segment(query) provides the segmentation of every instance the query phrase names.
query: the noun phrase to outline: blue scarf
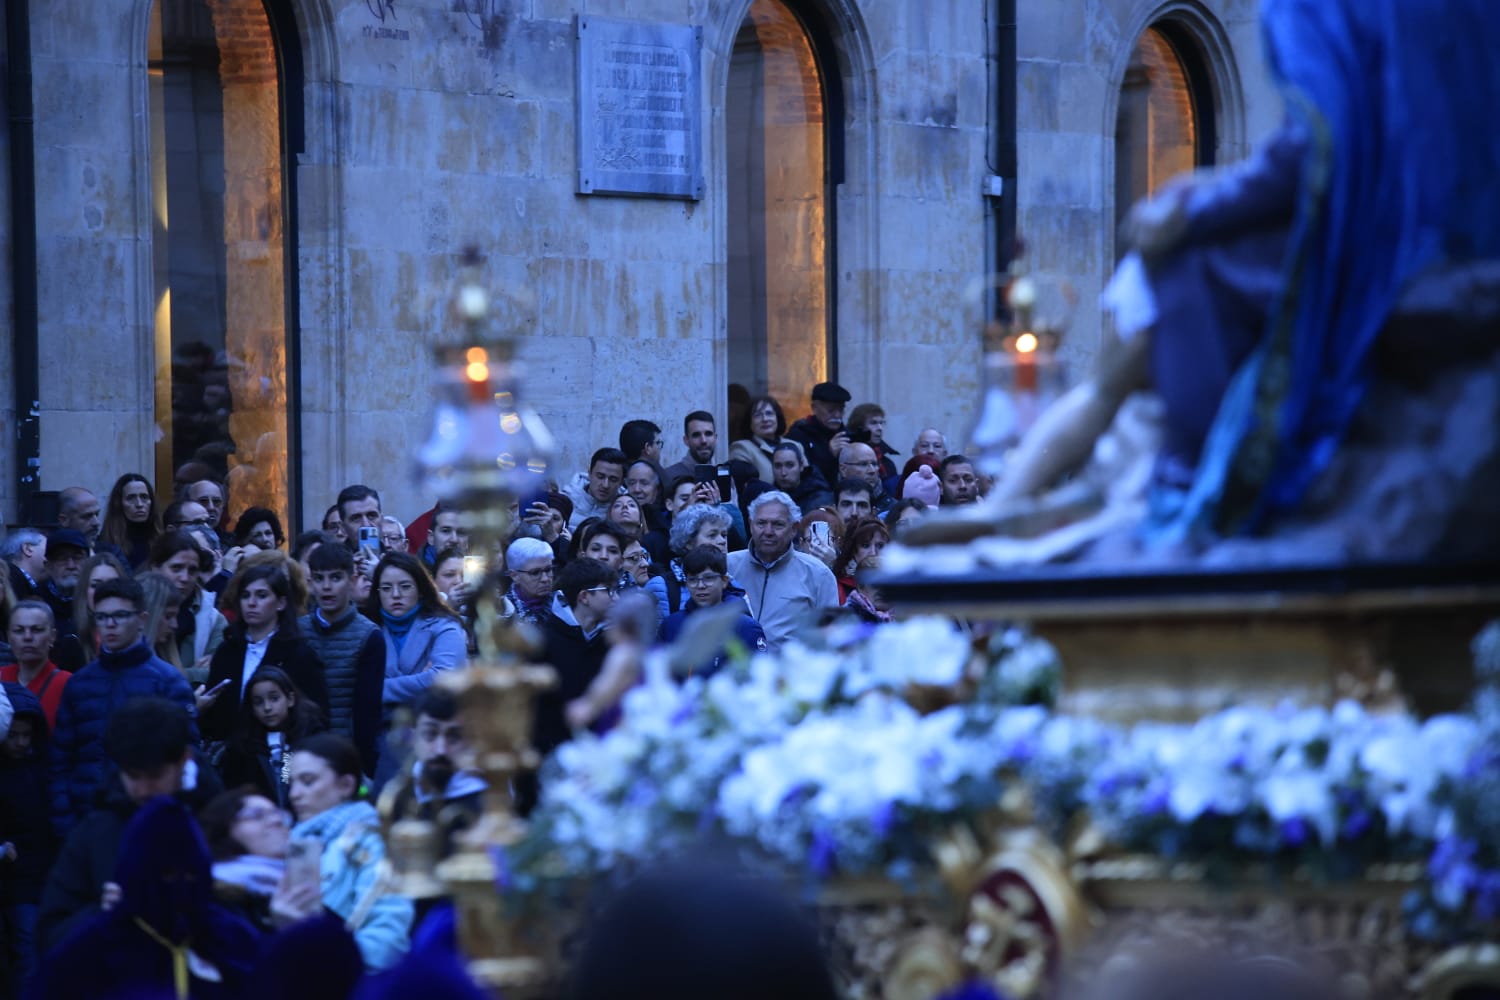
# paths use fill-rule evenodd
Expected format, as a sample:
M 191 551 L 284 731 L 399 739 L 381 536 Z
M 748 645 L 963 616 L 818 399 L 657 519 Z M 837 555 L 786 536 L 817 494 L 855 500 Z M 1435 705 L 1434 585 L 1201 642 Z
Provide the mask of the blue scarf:
M 1266 0 L 1262 25 L 1270 68 L 1286 98 L 1288 114 L 1311 137 L 1279 295 L 1264 340 L 1231 384 L 1209 437 L 1179 528 L 1226 534 L 1254 531 L 1296 507 L 1315 478 L 1328 467 L 1365 394 L 1372 345 L 1409 280 L 1436 262 L 1500 256 L 1500 129 L 1494 125 L 1500 98 L 1500 22 L 1492 0 Z
M 387 633 L 391 636 L 398 654 L 402 652 L 405 643 L 420 611 L 420 605 L 398 617 L 393 617 L 382 608 L 381 614 Z

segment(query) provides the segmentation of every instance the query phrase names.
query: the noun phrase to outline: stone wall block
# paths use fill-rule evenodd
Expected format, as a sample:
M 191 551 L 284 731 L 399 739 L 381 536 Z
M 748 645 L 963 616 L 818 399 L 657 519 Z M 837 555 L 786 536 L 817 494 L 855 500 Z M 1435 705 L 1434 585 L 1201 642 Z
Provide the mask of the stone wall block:
M 1086 208 L 1102 212 L 1105 207 L 1102 171 L 1104 156 L 1103 140 L 1099 136 L 1051 132 L 1027 132 L 1019 137 L 1026 167 L 1019 180 L 1022 201 L 1034 207 L 1050 206 Z
M 1083 63 L 1088 57 L 1088 25 L 1091 14 L 1101 0 L 1071 0 L 1067 2 L 1052 0 L 1017 0 L 1017 45 L 1019 58 Z
M 604 303 L 590 298 L 605 282 L 605 264 L 602 260 L 574 257 L 533 258 L 528 268 L 531 286 L 538 291 L 538 320 L 537 337 L 542 338 L 563 338 L 593 335 L 605 326 Z
M 341 147 L 344 165 L 355 168 L 378 167 L 403 167 L 420 170 L 432 170 L 437 168 L 436 144 L 432 140 L 432 129 L 441 119 L 443 109 L 441 96 L 425 92 L 364 85 L 353 85 L 344 88 L 340 116 L 344 140 Z
M 128 330 L 102 331 L 92 323 L 66 323 L 47 320 L 49 334 L 40 364 L 41 402 L 46 411 L 135 409 L 139 403 L 136 395 L 138 387 L 127 373 L 137 342 Z
M 114 64 L 118 67 L 138 56 L 129 51 L 133 35 L 136 3 L 132 0 L 44 0 L 32 3 L 32 35 L 34 68 L 39 69 L 41 61 L 54 59 L 72 62 L 97 62 Z
M 1036 131 L 1057 130 L 1063 110 L 1060 106 L 1059 63 L 1037 60 L 1020 60 L 1017 69 L 1017 121 L 1019 129 Z
M 457 127 L 453 121 L 446 122 L 444 142 L 453 142 L 469 162 L 461 170 L 492 178 L 501 183 L 506 176 L 536 177 L 542 137 L 541 112 L 538 103 L 516 99 L 486 96 L 469 98 L 464 102 L 471 112 L 465 136 L 454 135 Z M 456 166 L 445 169 L 461 169 Z
M 414 170 L 387 168 L 351 168 L 346 171 L 344 191 L 345 204 L 344 231 L 347 246 L 407 250 L 423 246 L 425 191 L 436 182 L 432 174 Z
M 881 219 L 881 237 L 882 241 L 881 260 L 887 267 L 904 270 L 918 270 L 925 267 L 931 252 L 931 240 L 934 230 L 928 223 L 928 213 L 932 206 L 922 199 L 892 196 L 881 200 L 877 216 Z
M 135 129 L 133 117 L 129 113 L 128 95 L 118 84 L 122 67 L 108 63 L 68 60 L 45 60 L 34 64 L 34 102 L 37 147 L 53 146 L 112 149 L 129 145 Z
M 1105 68 L 1079 64 L 1058 64 L 1056 68 L 1057 96 L 1057 119 L 1054 128 L 1065 133 L 1081 133 L 1113 143 L 1114 120 L 1104 114 L 1109 88 L 1105 81 Z M 1023 123 L 1024 128 L 1034 127 Z
M 1102 210 L 1082 207 L 1029 206 L 1021 211 L 1020 230 L 1026 239 L 1030 263 L 1039 270 L 1069 275 L 1085 275 L 1097 272 L 1101 265 L 1105 222 Z
M 133 404 L 127 409 L 111 409 L 102 405 L 77 409 L 45 409 L 42 421 L 42 452 L 41 489 L 55 490 L 81 484 L 105 498 L 116 477 L 127 471 L 138 470 L 150 474 L 153 461 L 151 447 L 153 422 L 151 414 Z
M 111 338 L 118 336 L 123 320 L 133 313 L 136 273 L 134 244 L 118 240 L 71 236 L 51 236 L 39 228 L 37 291 L 40 324 L 44 331 L 56 324 L 89 328 Z M 97 360 L 93 362 L 118 373 L 116 366 Z M 50 348 L 42 351 L 43 359 L 51 356 Z

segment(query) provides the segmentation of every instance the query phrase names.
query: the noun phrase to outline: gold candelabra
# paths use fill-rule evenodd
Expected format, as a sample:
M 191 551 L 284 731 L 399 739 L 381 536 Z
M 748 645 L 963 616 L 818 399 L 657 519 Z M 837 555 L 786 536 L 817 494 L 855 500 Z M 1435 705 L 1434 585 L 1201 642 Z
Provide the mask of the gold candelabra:
M 553 447 L 551 434 L 521 396 L 514 334 L 488 337 L 492 300 L 481 279 L 482 258 L 472 249 L 465 252 L 450 312 L 464 335 L 461 342 L 437 346 L 433 429 L 417 456 L 418 480 L 426 494 L 459 511 L 469 533 L 471 550 L 492 558 L 475 592 L 477 655 L 462 669 L 445 673 L 436 681 L 455 695 L 470 752 L 463 764 L 481 773 L 487 783 L 482 813 L 474 825 L 456 837 L 446 858 L 443 832 L 435 820 L 405 813 L 413 771 L 407 766 L 383 793 L 381 802 L 396 890 L 419 899 L 451 894 L 455 904 L 459 942 L 475 980 L 487 988 L 522 996 L 545 981 L 549 970 L 542 939 L 528 935 L 508 914 L 502 897 L 506 851 L 524 838 L 527 823 L 517 815 L 513 795 L 516 780 L 536 770 L 540 759 L 531 744 L 534 699 L 557 680 L 552 668 L 532 663 L 539 641 L 531 627 L 500 614 L 498 550 L 511 531 L 513 505 L 543 482 Z

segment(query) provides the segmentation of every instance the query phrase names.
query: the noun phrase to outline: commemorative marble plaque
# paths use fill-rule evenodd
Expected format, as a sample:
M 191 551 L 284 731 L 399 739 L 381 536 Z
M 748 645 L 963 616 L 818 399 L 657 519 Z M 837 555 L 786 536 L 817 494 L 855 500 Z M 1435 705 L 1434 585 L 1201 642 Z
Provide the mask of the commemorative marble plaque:
M 696 200 L 702 198 L 701 28 L 688 25 L 639 23 L 581 15 L 577 18 L 578 74 L 577 101 L 578 193 L 632 195 Z

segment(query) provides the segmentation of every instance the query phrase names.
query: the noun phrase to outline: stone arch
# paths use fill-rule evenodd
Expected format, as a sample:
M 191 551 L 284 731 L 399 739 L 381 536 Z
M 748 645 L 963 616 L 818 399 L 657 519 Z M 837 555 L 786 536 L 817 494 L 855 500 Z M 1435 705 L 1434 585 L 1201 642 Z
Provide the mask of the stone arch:
M 291 463 L 287 514 L 298 521 L 304 497 L 326 491 L 326 484 L 310 482 L 306 470 L 339 468 L 343 443 L 336 399 L 345 349 L 337 342 L 347 336 L 342 239 L 342 200 L 338 178 L 341 137 L 338 102 L 338 59 L 332 0 L 253 0 L 263 9 L 274 49 L 274 70 L 281 89 L 283 214 L 282 243 L 287 307 L 284 362 L 288 405 L 283 446 Z M 147 171 L 133 192 L 136 231 L 144 237 L 137 242 L 136 292 L 139 312 L 148 335 L 139 338 L 140 399 L 152 399 L 159 348 L 150 334 L 156 292 L 153 280 L 153 184 Z M 136 162 L 150 163 L 152 146 L 151 90 L 146 69 L 156 0 L 135 0 L 131 7 L 128 63 L 132 105 L 137 109 L 131 140 Z M 303 385 L 310 390 L 313 419 L 321 422 L 310 448 L 303 437 Z M 248 65 L 234 70 L 249 85 Z
M 1121 21 L 1125 28 L 1108 72 L 1102 135 L 1114 136 L 1122 86 L 1136 41 L 1151 27 L 1168 28 L 1174 43 L 1191 48 L 1185 55 L 1196 62 L 1208 81 L 1207 108 L 1214 124 L 1213 163 L 1222 164 L 1236 161 L 1246 155 L 1246 113 L 1241 73 L 1230 38 L 1219 18 L 1196 0 L 1145 0 L 1134 5 L 1131 15 Z M 1106 160 L 1102 177 L 1112 178 L 1116 175 L 1115 143 L 1105 142 Z M 1114 219 L 1116 208 L 1112 184 L 1105 184 L 1105 219 Z M 1106 227 L 1106 259 L 1114 260 L 1114 227 Z
M 878 245 L 876 224 L 878 108 L 874 53 L 864 19 L 855 0 L 786 0 L 807 22 L 820 62 L 839 87 L 842 120 L 827 122 L 842 129 L 842 162 L 833 181 L 836 259 L 830 262 L 830 281 L 837 308 L 831 338 L 838 368 L 874 373 L 860 343 L 851 343 L 855 335 L 878 342 L 879 314 L 868 277 L 878 269 Z M 718 385 L 728 383 L 727 333 L 728 297 L 727 240 L 729 214 L 722 194 L 727 188 L 728 167 L 724 105 L 736 35 L 755 0 L 736 0 L 721 7 L 705 32 L 705 50 L 712 61 L 706 69 L 705 114 L 711 116 L 708 168 L 717 270 L 714 286 L 715 379 Z

